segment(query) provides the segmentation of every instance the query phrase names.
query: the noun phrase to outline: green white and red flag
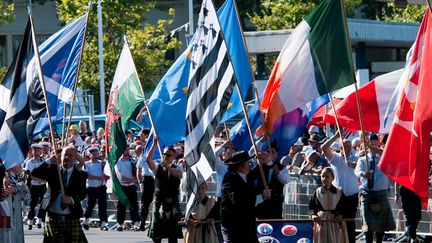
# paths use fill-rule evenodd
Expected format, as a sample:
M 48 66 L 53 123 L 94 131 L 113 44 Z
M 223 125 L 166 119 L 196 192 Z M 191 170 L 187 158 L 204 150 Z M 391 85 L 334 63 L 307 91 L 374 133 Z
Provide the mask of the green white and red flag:
M 128 44 L 125 43 L 122 50 L 118 63 L 110 92 L 106 114 L 105 137 L 109 161 L 112 177 L 113 189 L 120 201 L 125 205 L 130 205 L 122 189 L 119 181 L 114 170 L 114 167 L 117 161 L 127 147 L 127 138 L 125 133 L 129 122 L 132 116 L 136 110 L 144 100 L 144 95 L 132 57 Z
M 270 132 L 272 132 L 276 120 L 283 115 L 294 110 L 303 105 L 323 95 L 354 83 L 355 79 L 351 57 L 350 48 L 343 8 L 340 0 L 323 0 L 294 30 L 284 45 L 277 59 L 271 74 L 265 91 L 260 109 L 267 114 L 266 123 Z

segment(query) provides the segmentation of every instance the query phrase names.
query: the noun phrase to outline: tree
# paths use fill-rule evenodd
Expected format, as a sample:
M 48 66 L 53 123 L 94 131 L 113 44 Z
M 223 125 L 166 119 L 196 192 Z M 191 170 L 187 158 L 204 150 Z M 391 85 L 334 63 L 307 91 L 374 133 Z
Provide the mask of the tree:
M 253 24 L 255 24 L 258 30 L 268 30 L 291 29 L 298 25 L 304 17 L 310 13 L 316 6 L 321 0 L 312 0 L 308 1 L 296 0 L 262 0 L 257 12 L 251 15 L 251 20 Z M 355 12 L 355 8 L 362 4 L 362 0 L 346 0 L 345 4 L 348 16 L 352 16 Z
M 4 1 L 0 1 L 0 26 L 1 26 L 10 22 L 14 19 L 14 14 L 13 16 L 14 10 L 14 5 L 12 2 Z M 0 77 L 2 81 L 3 79 L 4 75 L 5 76 L 8 69 L 7 67 L 0 67 Z
M 152 90 L 155 85 L 166 71 L 173 62 L 166 58 L 168 50 L 179 48 L 180 42 L 175 38 L 171 38 L 166 28 L 172 23 L 173 9 L 169 10 L 170 19 L 159 19 L 156 25 L 147 25 L 145 15 L 156 6 L 150 3 L 146 3 L 140 0 L 130 0 L 126 1 L 102 1 L 103 15 L 103 31 L 105 82 L 106 94 L 110 89 L 119 57 L 123 44 L 123 36 L 126 35 L 130 44 L 133 57 L 144 91 Z M 80 75 L 79 87 L 89 89 L 95 94 L 99 93 L 99 67 L 98 50 L 97 27 L 97 10 L 94 5 L 90 14 L 86 39 L 86 45 L 84 51 Z M 59 1 L 57 6 L 59 19 L 67 23 L 84 14 L 89 1 L 75 0 Z M 95 95 L 95 103 L 99 101 L 99 96 Z

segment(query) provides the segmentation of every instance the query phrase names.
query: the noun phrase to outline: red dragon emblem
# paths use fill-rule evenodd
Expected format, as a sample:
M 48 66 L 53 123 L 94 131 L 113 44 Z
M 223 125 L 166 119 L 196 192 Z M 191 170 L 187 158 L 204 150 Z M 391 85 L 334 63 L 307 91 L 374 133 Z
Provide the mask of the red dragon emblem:
M 110 151 L 114 142 L 114 136 L 110 137 L 111 128 L 113 124 L 117 123 L 121 116 L 121 110 L 119 109 L 117 113 L 115 113 L 115 109 L 117 104 L 118 91 L 118 86 L 116 86 L 113 91 L 110 95 L 108 103 L 106 115 L 105 134 L 106 148 L 108 153 Z

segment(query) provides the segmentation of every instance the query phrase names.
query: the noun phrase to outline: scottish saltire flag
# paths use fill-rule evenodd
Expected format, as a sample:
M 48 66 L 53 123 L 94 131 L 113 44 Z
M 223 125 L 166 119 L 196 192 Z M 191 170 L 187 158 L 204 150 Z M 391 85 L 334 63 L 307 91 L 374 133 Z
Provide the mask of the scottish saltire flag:
M 324 95 L 315 99 L 307 104 L 288 113 L 279 118 L 275 123 L 275 129 L 271 136 L 270 141 L 276 141 L 279 151 L 277 159 L 278 160 L 283 156 L 288 153 L 288 149 L 293 145 L 302 134 L 313 115 L 318 109 L 329 102 L 328 95 Z M 252 146 L 245 119 L 236 124 L 230 131 L 230 138 L 236 150 L 243 150 L 248 151 Z M 248 113 L 250 120 L 252 129 L 255 131 L 262 123 L 261 115 L 260 115 L 257 102 L 249 109 Z M 267 149 L 267 143 L 265 143 L 262 149 Z
M 186 128 L 185 123 L 179 122 L 171 122 L 185 120 L 187 97 L 187 90 L 189 78 L 191 52 L 192 46 L 189 46 L 185 52 L 177 59 L 158 84 L 149 100 L 149 106 L 155 125 L 157 134 L 160 140 L 160 143 L 170 146 L 185 139 Z M 252 81 L 249 62 L 241 31 L 240 23 L 239 23 L 233 0 L 227 0 L 220 8 L 217 13 L 230 54 L 234 69 L 238 75 L 238 80 L 244 99 Z M 237 91 L 234 91 L 230 101 L 227 106 L 227 110 L 221 122 L 229 119 L 242 111 L 242 106 Z
M 230 61 L 228 52 L 214 7 L 211 0 L 204 0 L 202 4 L 198 20 L 197 29 L 191 41 L 191 63 L 188 90 L 188 96 L 186 114 L 186 119 L 185 156 L 188 168 L 188 181 L 189 191 L 193 193 L 189 199 L 187 207 L 188 214 L 195 200 L 195 194 L 199 185 L 207 180 L 213 172 L 215 160 L 213 150 L 210 142 L 226 110 L 234 89 L 236 80 L 233 67 Z
M 64 103 L 70 103 L 72 100 L 74 87 L 77 80 L 78 70 L 79 64 L 81 60 L 81 54 L 83 46 L 88 14 L 85 14 L 60 30 L 50 37 L 39 46 L 42 67 L 47 93 L 48 102 L 51 115 L 54 122 L 59 121 L 63 118 Z M 35 134 L 40 132 L 49 125 L 46 113 L 43 119 L 40 120 L 35 129 Z
M 33 130 L 41 115 L 45 110 L 45 100 L 38 74 L 35 67 L 37 67 L 36 58 L 34 58 L 34 49 L 31 29 L 30 18 L 28 21 L 16 55 L 3 83 L 5 84 L 4 88 L 9 88 L 9 98 L 5 99 L 7 102 L 3 125 L 0 130 L 0 158 L 7 169 L 23 162 L 31 143 Z

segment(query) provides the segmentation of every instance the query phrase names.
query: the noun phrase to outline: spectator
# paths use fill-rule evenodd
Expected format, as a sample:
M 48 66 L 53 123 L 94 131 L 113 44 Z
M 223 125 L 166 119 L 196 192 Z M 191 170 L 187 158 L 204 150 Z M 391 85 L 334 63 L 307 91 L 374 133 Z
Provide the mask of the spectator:
M 92 135 L 92 133 L 91 132 L 87 130 L 87 125 L 86 121 L 82 120 L 80 120 L 79 123 L 80 131 L 79 135 L 80 135 L 82 140 L 85 140 L 86 137 L 91 137 Z

